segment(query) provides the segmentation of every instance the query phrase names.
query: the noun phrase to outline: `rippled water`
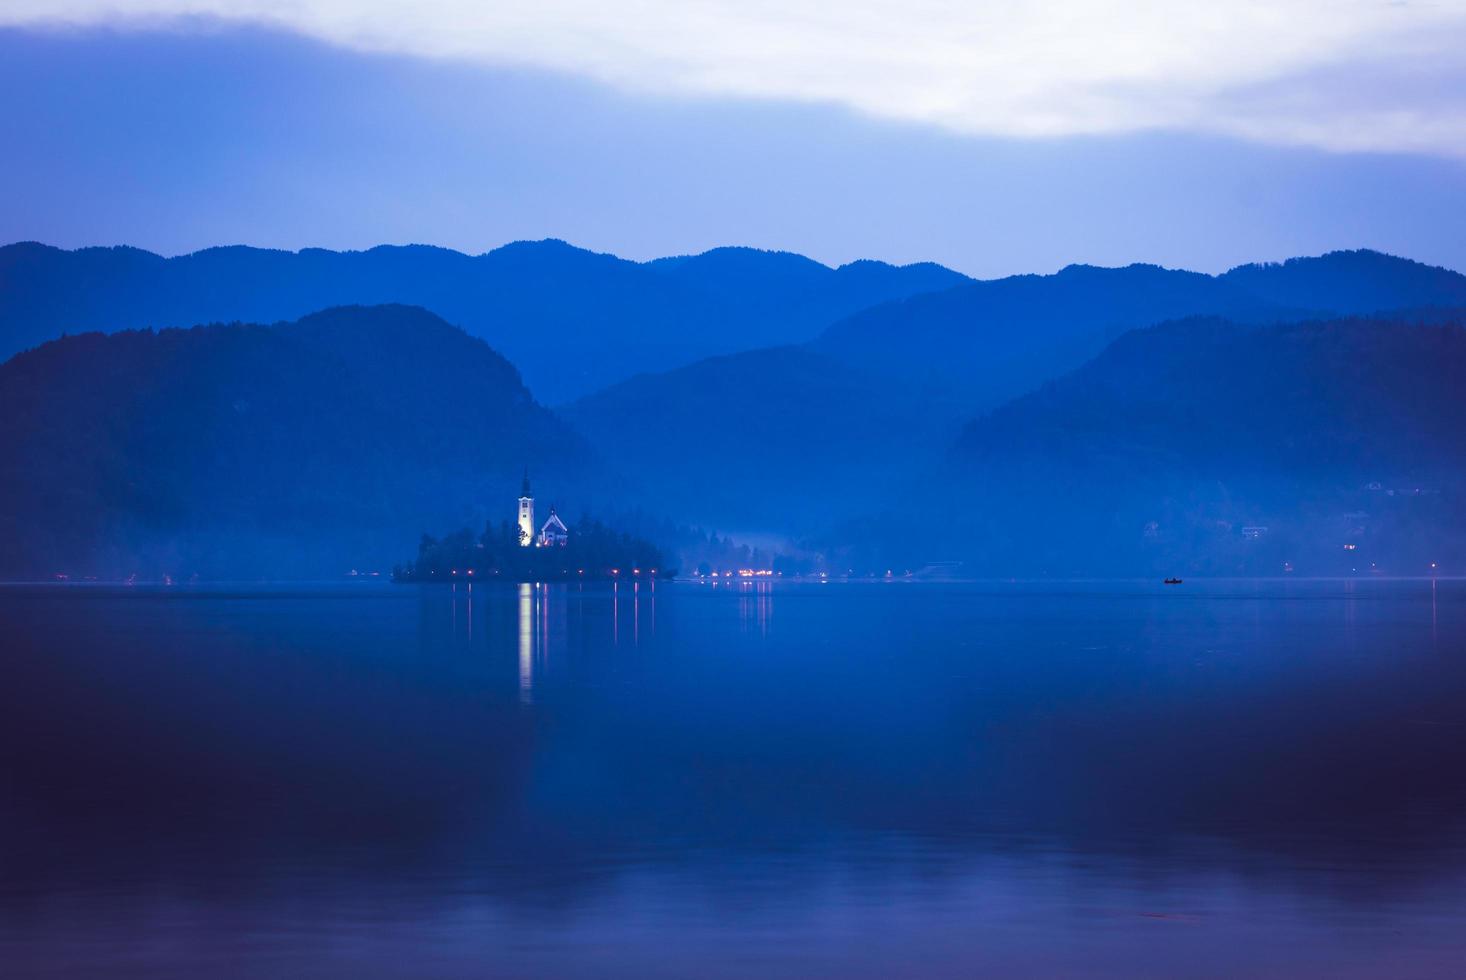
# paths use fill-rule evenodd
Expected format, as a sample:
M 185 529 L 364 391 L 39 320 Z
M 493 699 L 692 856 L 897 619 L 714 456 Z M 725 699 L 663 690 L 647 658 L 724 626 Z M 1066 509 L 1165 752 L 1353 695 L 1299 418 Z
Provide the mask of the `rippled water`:
M 476 588 L 370 586 L 266 590 L 0 588 L 0 821 L 0 971 L 8 975 L 289 976 L 672 976 L 769 975 L 1449 976 L 1466 970 L 1466 583 L 1369 581 L 1153 584 L 784 584 Z

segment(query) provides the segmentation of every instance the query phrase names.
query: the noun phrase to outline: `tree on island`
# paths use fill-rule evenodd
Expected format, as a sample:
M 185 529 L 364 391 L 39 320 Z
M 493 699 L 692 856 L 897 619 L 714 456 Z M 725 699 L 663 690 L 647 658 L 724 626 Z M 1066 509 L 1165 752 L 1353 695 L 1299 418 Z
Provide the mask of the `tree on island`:
M 512 581 L 545 581 L 612 578 L 637 575 L 665 577 L 671 574 L 659 549 L 645 539 L 615 530 L 595 520 L 583 520 L 572 527 L 565 545 L 529 548 L 522 545 L 522 530 L 513 522 L 489 523 L 477 538 L 466 528 L 439 539 L 427 534 L 422 536 L 416 561 L 393 568 L 394 580 L 416 582 L 496 579 Z

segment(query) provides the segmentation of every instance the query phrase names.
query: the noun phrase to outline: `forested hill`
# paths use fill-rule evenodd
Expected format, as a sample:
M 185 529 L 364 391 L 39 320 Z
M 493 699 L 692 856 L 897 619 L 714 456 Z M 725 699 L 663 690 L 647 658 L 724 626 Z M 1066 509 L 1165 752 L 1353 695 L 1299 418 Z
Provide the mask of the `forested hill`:
M 633 377 L 566 404 L 567 425 L 540 405 L 507 358 L 428 311 L 400 305 L 338 308 L 291 323 L 78 335 L 43 345 L 0 366 L 1 575 L 192 568 L 209 575 L 337 573 L 355 563 L 386 567 L 408 554 L 420 531 L 497 521 L 527 463 L 550 495 L 609 519 L 636 510 L 690 526 L 809 540 L 842 525 L 845 544 L 905 548 L 890 564 L 977 555 L 1001 574 L 1025 563 L 1036 572 L 1111 573 L 1139 562 L 1231 554 L 1232 541 L 1198 529 L 1264 523 L 1313 543 L 1338 536 L 1317 521 L 1376 511 L 1353 495 L 1367 483 L 1432 490 L 1382 541 L 1466 528 L 1466 515 L 1420 508 L 1453 506 L 1460 426 L 1456 327 L 1442 325 L 1466 278 L 1367 251 L 1205 275 L 1139 266 L 975 282 L 879 306 L 830 328 L 816 343 L 740 350 Z M 279 268 L 263 278 L 224 276 L 213 282 L 228 303 L 307 302 L 329 275 L 292 278 L 300 268 L 355 269 L 362 287 L 390 291 L 395 269 L 417 268 L 408 281 L 443 285 L 425 270 L 459 269 L 448 284 L 494 280 L 505 289 L 487 308 L 518 309 L 505 329 L 566 390 L 575 364 L 679 357 L 675 345 L 734 333 L 746 343 L 850 303 L 951 280 L 945 269 L 858 263 L 833 270 L 795 255 L 729 249 L 639 264 L 543 242 L 472 258 L 435 249 L 384 249 L 362 254 L 242 252 L 242 268 Z M 131 290 L 148 275 L 104 275 L 117 262 L 184 270 L 231 265 L 230 249 L 169 261 L 142 253 L 82 250 L 66 261 L 99 262 L 76 304 L 111 294 L 132 313 L 166 294 Z M 1310 316 L 1307 310 L 1382 306 L 1417 311 L 1357 320 Z M 939 502 L 941 533 L 912 535 L 912 519 Z M 551 322 L 576 324 L 589 346 L 567 345 Z M 951 469 L 940 466 L 964 424 L 983 411 L 959 442 Z M 708 319 L 683 322 L 673 310 L 702 309 Z M 48 294 L 30 281 L 7 298 Z M 612 337 L 642 338 L 629 354 Z
M 169 259 L 134 248 L 90 248 L 67 251 L 27 242 L 0 248 L 0 360 L 66 333 L 237 321 L 266 323 L 299 317 L 335 305 L 401 303 L 423 306 L 487 341 L 519 367 L 536 396 L 555 404 L 641 372 L 675 367 L 708 355 L 808 340 L 830 323 L 867 306 L 968 281 L 955 272 L 930 264 L 899 267 L 864 261 L 833 269 L 795 254 L 731 248 L 648 263 L 634 262 L 552 241 L 514 243 L 478 256 L 425 246 L 380 247 L 361 252 L 285 251 L 223 246 Z
M 354 565 L 385 569 L 410 551 L 424 528 L 475 525 L 509 512 L 526 464 L 541 487 L 587 502 L 590 487 L 607 493 L 607 484 L 589 479 L 591 454 L 580 438 L 533 400 L 514 367 L 487 345 L 419 308 L 386 306 L 339 308 L 275 326 L 230 325 L 73 336 L 14 357 L 0 371 L 0 575 L 13 578 L 62 573 L 113 576 L 197 573 L 210 578 L 338 576 Z
M 819 521 L 838 521 L 904 492 L 912 474 L 927 472 L 974 412 L 995 408 L 1083 365 L 1129 329 L 1198 314 L 1225 316 L 1229 328 L 1309 318 L 1306 308 L 1432 307 L 1466 293 L 1466 279 L 1452 272 L 1368 251 L 1238 269 L 1218 277 L 1146 266 L 1106 269 L 1074 265 L 1053 276 L 1027 276 L 973 283 L 873 308 L 839 323 L 810 345 L 759 350 L 706 359 L 671 371 L 640 375 L 567 406 L 567 417 L 680 517 L 714 526 L 789 532 L 811 532 Z M 1143 397 L 1148 379 L 1128 378 Z
M 1466 371 L 1466 312 L 1424 321 L 1364 318 L 1258 327 L 1202 318 L 1129 333 L 1086 366 L 970 424 L 955 451 L 950 485 L 965 503 L 953 532 L 966 552 L 991 564 L 1054 572 L 1193 567 L 1213 571 L 1282 572 L 1286 563 L 1300 570 L 1332 574 L 1372 565 L 1395 574 L 1421 573 L 1434 561 L 1466 562 L 1466 401 L 1459 384 Z M 1243 527 L 1266 527 L 1258 537 L 1245 537 Z
M 1112 269 L 1073 265 L 1051 276 L 1022 276 L 966 284 L 937 294 L 918 296 L 865 310 L 831 326 L 814 344 L 815 349 L 855 367 L 947 390 L 976 410 L 991 408 L 1083 363 L 1127 330 L 1191 316 L 1214 316 L 1251 324 L 1466 305 L 1466 275 L 1375 252 L 1359 250 L 1291 260 L 1283 264 L 1242 266 L 1218 277 L 1143 265 Z
M 1286 472 L 1298 480 L 1434 482 L 1466 473 L 1466 403 L 1459 382 L 1466 365 L 1466 335 L 1457 316 L 1434 324 L 1370 318 L 1304 322 L 1256 329 L 1208 318 L 1171 323 L 1127 334 L 1086 366 L 972 423 L 961 436 L 960 453 L 1118 461 L 1131 474 L 1143 467 L 1197 476 Z

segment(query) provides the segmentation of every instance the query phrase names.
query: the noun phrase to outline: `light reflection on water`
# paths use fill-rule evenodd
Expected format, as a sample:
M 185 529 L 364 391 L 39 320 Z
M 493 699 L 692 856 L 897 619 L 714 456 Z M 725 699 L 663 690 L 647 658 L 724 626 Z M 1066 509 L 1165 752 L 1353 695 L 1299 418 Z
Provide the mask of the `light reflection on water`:
M 1458 975 L 1465 960 L 1466 862 L 1466 583 L 1354 582 L 943 584 L 666 583 L 228 590 L 0 589 L 8 651 L 0 665 L 1 818 L 0 959 L 12 974 L 454 976 L 1037 974 L 1238 976 Z

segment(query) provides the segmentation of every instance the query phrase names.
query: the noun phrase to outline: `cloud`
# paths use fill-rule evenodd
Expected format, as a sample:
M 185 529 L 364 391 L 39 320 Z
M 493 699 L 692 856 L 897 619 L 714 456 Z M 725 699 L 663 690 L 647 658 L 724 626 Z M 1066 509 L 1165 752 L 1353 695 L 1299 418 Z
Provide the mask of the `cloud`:
M 516 239 L 563 238 L 586 247 L 641 259 L 736 243 L 794 250 L 833 264 L 860 258 L 940 262 L 976 276 L 1054 270 L 1074 261 L 1116 266 L 1139 260 L 1216 272 L 1241 262 L 1365 246 L 1466 270 L 1466 244 L 1449 216 L 1466 213 L 1466 168 L 1459 160 L 1425 155 L 1336 153 L 1183 133 L 1031 139 L 956 137 L 935 127 L 875 123 L 837 108 L 788 102 L 643 98 L 557 73 L 486 69 L 453 61 L 363 54 L 277 31 L 242 29 L 206 33 L 0 30 L 0 92 L 25 93 L 6 105 L 0 186 L 17 189 L 0 210 L 0 241 L 38 240 L 68 247 L 125 243 L 173 254 L 230 242 L 282 248 L 365 248 L 385 242 L 429 242 L 475 253 Z M 1261 93 L 1245 93 L 1233 110 L 1244 112 Z
M 1458 53 L 1466 48 L 1466 0 L 1414 3 L 1365 0 L 848 0 L 513 0 L 419 0 L 413 4 L 368 0 L 7 0 L 0 8 L 0 25 L 197 29 L 201 23 L 242 22 L 278 27 L 351 49 L 573 73 L 627 90 L 676 97 L 716 96 L 828 103 L 884 118 L 932 124 L 967 134 L 1032 137 L 1170 130 L 1341 150 L 1411 151 L 1466 157 L 1466 73 Z

